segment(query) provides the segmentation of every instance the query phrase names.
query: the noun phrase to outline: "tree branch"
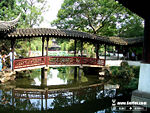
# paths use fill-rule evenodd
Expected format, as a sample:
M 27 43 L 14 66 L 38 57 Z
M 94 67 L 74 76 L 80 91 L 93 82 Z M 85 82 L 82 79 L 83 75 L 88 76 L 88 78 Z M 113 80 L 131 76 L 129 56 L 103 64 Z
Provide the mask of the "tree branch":
M 100 24 L 95 30 L 97 34 L 97 30 L 98 32 L 103 26 L 104 28 L 105 23 L 106 25 L 105 21 L 111 16 L 112 12 L 111 11 L 109 15 L 107 15 L 107 16 L 102 22 L 101 26 Z M 108 22 L 109 22 L 109 21 L 108 20 Z
M 92 23 L 88 14 L 87 15 L 89 25 L 92 29 L 94 34 L 96 34 L 96 31 L 93 25 L 92 24 Z

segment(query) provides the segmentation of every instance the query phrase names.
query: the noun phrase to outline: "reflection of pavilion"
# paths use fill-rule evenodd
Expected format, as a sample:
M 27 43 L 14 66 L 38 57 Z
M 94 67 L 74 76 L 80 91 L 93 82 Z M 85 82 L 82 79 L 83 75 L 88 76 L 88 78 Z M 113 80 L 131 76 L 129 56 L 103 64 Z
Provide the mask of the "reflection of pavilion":
M 59 110 L 64 109 L 74 109 L 78 108 L 79 111 L 82 110 L 81 108 L 84 107 L 90 106 L 89 110 L 92 110 L 94 106 L 97 106 L 96 109 L 101 110 L 108 108 L 110 105 L 109 106 L 105 104 L 106 101 L 110 103 L 111 103 L 111 98 L 115 97 L 116 93 L 115 88 L 114 86 L 112 90 L 109 86 L 105 86 L 107 87 L 105 90 L 103 84 L 93 84 L 91 85 L 90 85 L 82 87 L 67 88 L 57 89 L 31 89 L 19 88 L 15 88 L 11 90 L 7 91 L 0 90 L 3 93 L 0 93 L 0 97 L 6 97 L 5 100 L 3 98 L 3 104 L 1 100 L 0 103 L 0 105 L 4 105 L 5 110 L 7 107 L 7 105 L 13 106 L 13 111 L 18 110 L 26 110 L 28 111 L 33 110 L 37 110 L 37 112 L 41 111 L 42 110 L 50 110 L 50 112 L 54 110 L 55 111 L 56 109 L 54 108 L 59 108 Z M 88 109 L 84 109 L 86 112 L 87 110 Z
M 105 101 L 105 98 L 108 102 L 108 98 L 112 98 L 116 96 L 116 88 L 118 87 L 114 86 L 108 85 L 104 87 L 104 85 L 99 83 L 100 84 L 94 84 L 86 86 L 80 87 L 69 88 L 55 89 L 34 89 L 16 88 L 15 88 L 12 90 L 12 94 L 13 98 L 12 97 L 13 102 L 13 106 L 15 105 L 15 101 L 17 101 L 17 99 L 22 100 L 27 100 L 32 102 L 30 103 L 37 101 L 41 101 L 41 110 L 47 110 L 54 107 L 54 108 L 59 106 L 61 110 L 61 108 L 69 107 L 71 105 L 75 105 L 76 107 L 80 106 L 87 106 L 87 104 L 90 104 L 91 107 L 91 100 L 95 100 L 93 101 L 100 103 L 97 105 L 106 104 L 101 101 Z M 53 103 L 53 107 L 51 106 Z M 101 110 L 101 107 L 97 107 L 100 108 Z M 111 103 L 110 99 L 109 101 Z M 105 108 L 104 106 L 103 110 Z M 64 101 L 66 102 L 63 102 Z M 61 107 L 62 106 L 64 107 Z
M 69 88 L 53 89 L 44 88 L 46 89 L 32 89 L 18 88 L 14 88 L 12 93 L 13 93 L 14 98 L 30 99 L 49 99 L 57 97 L 60 93 L 62 97 L 74 96 L 73 95 L 73 94 L 80 95 L 85 94 L 83 93 L 87 93 L 85 92 L 89 90 L 93 91 L 91 90 L 96 90 L 96 87 L 98 90 L 98 87 L 104 87 L 103 90 L 119 89 L 118 88 L 120 87 L 117 85 L 105 85 L 103 86 L 103 84 L 101 83 L 97 83 L 99 84 L 94 84 L 86 86 L 78 87 Z

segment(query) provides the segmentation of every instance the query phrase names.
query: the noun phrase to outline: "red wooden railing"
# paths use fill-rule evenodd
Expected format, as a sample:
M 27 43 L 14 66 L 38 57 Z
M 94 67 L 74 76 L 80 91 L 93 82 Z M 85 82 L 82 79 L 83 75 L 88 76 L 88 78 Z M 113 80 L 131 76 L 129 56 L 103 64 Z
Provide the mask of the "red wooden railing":
M 14 69 L 24 68 L 29 67 L 39 66 L 47 64 L 46 63 L 46 58 L 44 57 L 31 57 L 29 58 L 15 59 L 13 63 Z
M 34 57 L 19 59 L 15 59 L 14 62 L 14 69 L 24 68 L 29 67 L 39 66 L 46 65 L 78 65 L 82 64 L 87 65 L 94 65 L 105 66 L 105 60 L 103 59 L 90 58 L 84 57 L 69 57 L 53 56 L 47 56 L 49 57 L 44 56 L 42 57 Z

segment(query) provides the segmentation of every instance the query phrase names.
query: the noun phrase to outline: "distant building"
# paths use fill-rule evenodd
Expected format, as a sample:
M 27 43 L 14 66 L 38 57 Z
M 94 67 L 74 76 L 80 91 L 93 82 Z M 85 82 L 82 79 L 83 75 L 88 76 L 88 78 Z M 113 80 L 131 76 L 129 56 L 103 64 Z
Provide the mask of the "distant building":
M 56 40 L 54 39 L 52 39 L 52 46 L 48 48 L 48 51 L 60 51 L 61 49 L 62 48 L 58 45 Z

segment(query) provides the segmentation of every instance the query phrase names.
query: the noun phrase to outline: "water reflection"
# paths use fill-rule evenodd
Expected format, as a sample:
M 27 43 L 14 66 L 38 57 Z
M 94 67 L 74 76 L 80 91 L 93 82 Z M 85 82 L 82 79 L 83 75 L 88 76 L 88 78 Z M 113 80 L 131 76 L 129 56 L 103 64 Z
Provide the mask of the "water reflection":
M 84 73 L 78 69 L 78 71 L 77 68 L 64 68 L 66 69 L 62 68 L 58 68 L 60 69 L 54 68 L 50 68 L 47 72 L 43 71 L 45 72 L 40 71 L 42 72 L 38 71 L 40 72 L 35 74 L 37 74 L 37 76 L 34 76 L 33 81 L 31 84 L 32 85 L 40 86 L 42 85 L 46 86 L 55 85 L 60 85 L 73 84 L 75 82 L 84 82 L 93 81 L 93 79 L 91 81 L 91 78 L 86 77 L 88 76 L 84 76 Z M 41 74 L 43 74 L 43 77 L 46 73 L 46 78 L 41 79 L 43 78 L 41 78 Z M 82 76 L 80 78 L 79 75 L 77 73 L 77 71 L 80 72 Z M 96 80 L 97 77 L 94 78 Z
M 91 76 L 84 75 L 84 73 L 83 72 L 81 78 L 77 73 L 82 71 L 81 70 L 73 68 L 51 68 L 51 69 L 47 71 L 47 76 L 45 79 L 41 79 L 41 72 L 40 70 L 33 72 L 30 76 L 30 78 L 18 79 L 14 82 L 10 82 L 9 84 L 10 85 L 6 84 L 0 86 L 0 112 L 9 112 L 13 111 L 16 112 L 25 111 L 25 112 L 29 111 L 36 112 L 45 111 L 57 113 L 61 112 L 64 113 L 100 113 L 102 112 L 107 113 L 111 111 L 112 99 L 115 98 L 128 99 L 126 94 L 125 97 L 120 90 L 118 85 L 105 84 L 104 82 L 98 79 L 100 77 L 91 75 Z M 40 87 L 43 86 L 45 87 Z
M 67 80 L 64 80 L 60 78 L 59 79 L 59 75 L 58 77 L 59 73 L 58 69 L 55 69 L 51 68 L 47 73 L 47 77 L 46 81 L 42 81 L 41 77 L 39 74 L 40 77 L 35 77 L 34 79 L 34 83 L 30 84 L 32 85 L 36 85 L 40 86 L 42 83 L 43 82 L 47 82 L 43 84 L 50 85 L 56 85 L 67 84 Z
M 82 108 L 88 107 L 88 109 L 87 108 L 83 110 L 84 112 L 88 110 L 90 109 L 92 110 L 93 108 L 93 112 L 97 110 L 101 110 L 106 109 L 111 106 L 111 98 L 114 98 L 116 95 L 116 90 L 118 89 L 104 89 L 104 85 L 100 84 L 95 84 L 91 85 L 82 87 L 78 87 L 62 89 L 33 89 L 17 88 L 11 89 L 7 91 L 3 90 L 0 90 L 0 97 L 1 99 L 0 104 L 7 108 L 9 106 L 13 106 L 15 110 L 26 110 L 30 111 L 35 110 L 48 110 L 57 111 L 58 107 L 60 109 L 64 108 L 65 109 L 71 108 L 69 109 L 79 108 L 77 109 L 84 107 Z M 107 102 L 107 104 L 103 103 L 106 102 Z

